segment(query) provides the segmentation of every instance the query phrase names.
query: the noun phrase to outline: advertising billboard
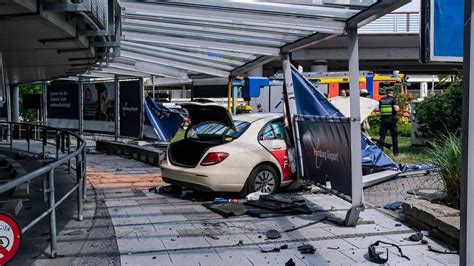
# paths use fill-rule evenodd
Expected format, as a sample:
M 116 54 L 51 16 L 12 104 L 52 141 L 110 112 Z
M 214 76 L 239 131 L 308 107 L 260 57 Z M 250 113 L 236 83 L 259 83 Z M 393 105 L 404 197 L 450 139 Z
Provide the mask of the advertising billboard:
M 141 102 L 142 98 L 140 95 L 141 90 L 140 87 L 140 83 L 137 79 L 136 81 L 121 81 L 120 84 L 120 136 L 139 137 L 140 131 L 140 125 L 142 113 Z
M 461 63 L 463 59 L 464 19 L 464 0 L 422 0 L 421 9 L 421 28 L 420 30 L 421 50 L 420 58 L 422 62 L 446 62 Z
M 93 132 L 104 133 L 114 133 L 115 109 L 115 102 L 116 98 L 115 91 L 115 87 L 113 82 L 108 82 L 106 83 L 85 83 L 83 86 L 83 92 L 84 96 L 83 101 L 83 108 L 84 130 Z
M 73 129 L 78 129 L 79 125 L 79 91 L 77 83 L 65 82 L 58 83 L 53 83 L 47 86 L 47 107 L 48 125 L 54 127 Z
M 348 195 L 352 194 L 351 154 L 350 131 L 350 124 L 348 120 L 342 121 L 337 121 L 320 120 L 316 121 L 298 121 L 297 124 L 299 133 L 303 164 L 303 179 L 326 186 L 327 182 L 330 182 L 331 188 Z

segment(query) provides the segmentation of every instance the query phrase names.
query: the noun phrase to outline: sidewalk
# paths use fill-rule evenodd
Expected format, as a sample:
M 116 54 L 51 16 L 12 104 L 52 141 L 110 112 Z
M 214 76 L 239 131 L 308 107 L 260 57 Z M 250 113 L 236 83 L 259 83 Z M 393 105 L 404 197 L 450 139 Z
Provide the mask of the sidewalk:
M 113 224 L 122 265 L 263 265 L 284 265 L 290 258 L 298 265 L 343 264 L 373 264 L 367 260 L 367 246 L 373 242 L 380 240 L 400 245 L 403 251 L 411 260 L 409 261 L 399 256 L 395 248 L 389 247 L 389 264 L 416 265 L 442 265 L 458 263 L 458 256 L 431 253 L 426 245 L 403 240 L 415 232 L 392 218 L 375 209 L 367 209 L 360 215 L 366 223 L 353 228 L 340 227 L 329 222 L 322 222 L 290 233 L 282 234 L 282 238 L 275 240 L 265 240 L 265 232 L 270 229 L 281 231 L 313 221 L 325 213 L 322 212 L 304 215 L 260 219 L 247 216 L 225 219 L 203 207 L 200 202 L 183 199 L 169 195 L 162 195 L 148 192 L 146 188 L 162 184 L 159 174 L 159 168 L 151 167 L 141 163 L 113 156 L 95 154 L 88 157 L 88 169 L 90 182 L 103 197 Z M 350 204 L 332 195 L 324 194 L 309 194 L 303 196 L 310 202 L 330 214 L 343 218 Z M 317 248 L 314 255 L 302 254 L 296 248 L 304 243 L 308 243 Z M 278 253 L 262 253 L 261 249 L 272 249 L 284 244 L 288 245 L 288 249 L 282 250 Z M 445 250 L 441 245 L 428 238 L 429 245 L 435 248 Z

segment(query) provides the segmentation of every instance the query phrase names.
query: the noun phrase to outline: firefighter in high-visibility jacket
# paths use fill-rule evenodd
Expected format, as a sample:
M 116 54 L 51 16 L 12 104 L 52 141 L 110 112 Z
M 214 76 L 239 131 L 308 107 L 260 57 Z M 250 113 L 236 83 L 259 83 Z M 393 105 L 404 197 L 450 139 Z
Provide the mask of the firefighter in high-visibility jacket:
M 381 115 L 380 136 L 380 141 L 384 142 L 388 131 L 389 129 L 392 137 L 393 152 L 396 157 L 399 154 L 398 143 L 397 115 L 400 109 L 397 103 L 397 101 L 393 94 L 394 90 L 392 87 L 386 88 L 386 96 L 382 98 L 379 102 L 379 106 L 378 111 L 379 109 Z

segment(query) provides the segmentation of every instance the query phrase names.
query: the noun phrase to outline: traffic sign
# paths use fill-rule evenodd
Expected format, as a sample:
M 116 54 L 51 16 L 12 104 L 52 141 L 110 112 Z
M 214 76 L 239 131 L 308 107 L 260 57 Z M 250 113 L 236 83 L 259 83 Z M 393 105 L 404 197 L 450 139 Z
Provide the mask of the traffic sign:
M 21 245 L 22 235 L 20 227 L 13 217 L 8 214 L 0 212 L 0 265 L 4 265 L 12 260 L 18 251 Z

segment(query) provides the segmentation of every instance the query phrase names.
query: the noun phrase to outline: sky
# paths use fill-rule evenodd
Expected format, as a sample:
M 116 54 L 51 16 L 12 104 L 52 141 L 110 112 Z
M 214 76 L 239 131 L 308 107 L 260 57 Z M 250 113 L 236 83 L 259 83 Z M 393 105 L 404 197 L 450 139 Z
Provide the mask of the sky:
M 412 2 L 397 10 L 398 11 L 419 11 L 420 7 L 420 0 L 412 0 Z

